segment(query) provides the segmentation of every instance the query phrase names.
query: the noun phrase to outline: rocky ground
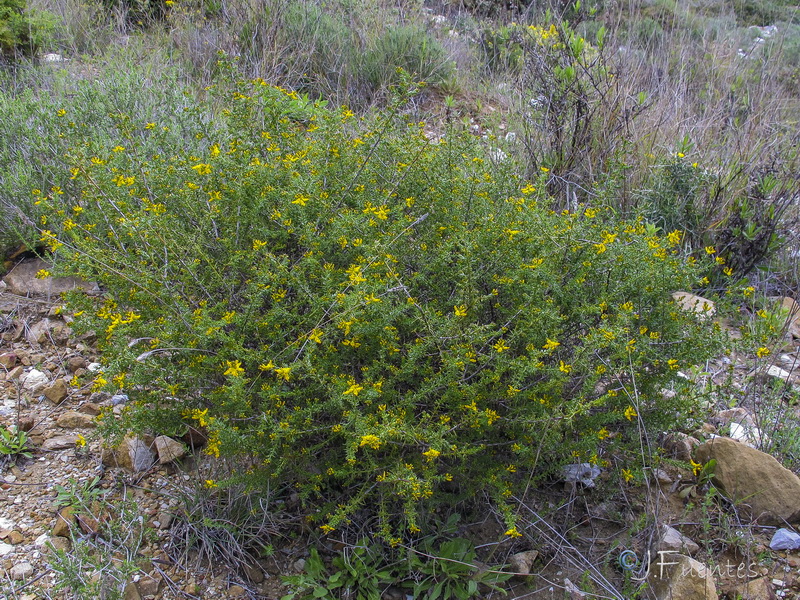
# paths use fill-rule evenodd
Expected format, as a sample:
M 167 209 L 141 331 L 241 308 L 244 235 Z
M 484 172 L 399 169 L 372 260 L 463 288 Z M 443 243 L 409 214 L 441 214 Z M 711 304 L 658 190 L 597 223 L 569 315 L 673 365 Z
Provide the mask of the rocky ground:
M 0 284 L 0 427 L 27 431 L 31 456 L 17 456 L 15 463 L 0 455 L 0 600 L 88 597 L 74 592 L 79 586 L 123 590 L 126 600 L 157 598 L 281 598 L 280 574 L 302 571 L 307 550 L 299 541 L 284 541 L 269 558 L 252 559 L 237 570 L 226 568 L 223 559 L 211 571 L 202 564 L 203 552 L 178 543 L 192 534 L 185 521 L 203 497 L 204 461 L 187 453 L 189 440 L 131 438 L 111 451 L 95 434 L 95 417 L 121 410 L 126 398 L 92 391 L 93 372 L 101 367 L 92 336 L 76 337 L 58 300 L 61 286 L 77 282 L 35 278 L 42 264 L 28 259 Z M 537 538 L 550 540 L 535 549 L 525 540 L 500 544 L 494 558 L 520 574 L 509 585 L 509 598 L 584 598 L 596 594 L 617 597 L 602 591 L 604 581 L 617 590 L 625 585 L 625 570 L 619 566 L 618 557 L 626 547 L 641 563 L 627 572 L 627 578 L 648 576 L 642 558 L 673 551 L 666 574 L 656 558 L 650 565 L 650 594 L 658 598 L 800 598 L 800 538 L 791 528 L 800 522 L 800 479 L 767 454 L 755 449 L 769 433 L 753 406 L 728 408 L 729 401 L 694 435 L 674 432 L 661 441 L 669 456 L 676 458 L 651 474 L 649 483 L 610 499 L 593 490 L 591 470 L 578 476 L 584 483 L 559 485 L 543 492 L 541 503 L 559 507 L 549 515 L 562 529 L 538 532 Z M 774 366 L 758 375 L 790 388 L 795 382 L 796 343 L 790 334 Z M 705 461 L 717 460 L 714 481 L 724 494 L 722 501 L 707 503 L 706 486 L 678 462 Z M 635 529 L 647 514 L 657 514 L 657 527 Z M 752 375 L 752 364 L 734 364 L 743 382 Z M 532 512 L 527 524 L 531 531 L 542 527 Z M 783 548 L 773 540 L 777 530 L 784 529 Z M 722 361 L 709 372 L 732 372 Z M 389 589 L 386 598 L 404 598 L 402 591 Z M 488 526 L 485 538 L 503 536 Z M 67 581 L 74 582 L 64 590 L 56 589 Z

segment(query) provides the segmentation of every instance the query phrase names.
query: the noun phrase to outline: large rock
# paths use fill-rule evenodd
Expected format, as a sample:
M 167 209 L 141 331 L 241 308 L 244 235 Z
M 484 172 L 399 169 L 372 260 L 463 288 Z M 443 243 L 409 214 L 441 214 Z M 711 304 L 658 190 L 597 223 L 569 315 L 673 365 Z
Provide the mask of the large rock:
M 650 566 L 648 581 L 650 585 L 650 597 L 659 600 L 717 600 L 718 596 L 713 576 L 710 570 L 703 564 L 687 556 L 673 553 L 661 553 Z
M 56 421 L 57 426 L 65 429 L 88 428 L 95 427 L 95 420 L 93 416 L 76 411 L 70 411 L 66 411 L 59 416 Z
M 704 464 L 712 459 L 716 460 L 714 483 L 722 488 L 728 497 L 744 506 L 749 508 L 751 518 L 765 524 L 800 523 L 800 479 L 789 470 L 781 466 L 774 457 L 738 442 L 725 438 L 716 438 L 698 447 L 695 452 L 696 460 Z
M 128 436 L 122 440 L 118 446 L 112 449 L 108 448 L 104 449 L 102 453 L 102 463 L 107 466 L 118 467 L 134 472 L 140 472 L 145 471 L 151 467 L 156 461 L 155 453 L 151 449 L 151 444 L 146 443 L 144 440 L 138 437 Z
M 182 458 L 186 453 L 186 447 L 181 443 L 167 436 L 161 436 L 156 437 L 155 442 L 156 449 L 158 454 L 159 464 L 165 464 Z
M 69 387 L 65 379 L 59 378 L 51 385 L 47 387 L 43 390 L 45 396 L 54 404 L 60 404 L 67 396 L 69 392 Z
M 33 295 L 42 295 L 53 296 L 78 288 L 91 292 L 99 291 L 96 283 L 89 283 L 74 277 L 46 277 L 39 279 L 35 276 L 41 271 L 48 271 L 52 270 L 52 265 L 38 258 L 24 260 L 17 264 L 3 279 L 6 284 L 8 292 L 22 296 Z
M 713 316 L 716 311 L 714 302 L 703 297 L 682 291 L 673 292 L 672 296 L 678 306 L 683 310 L 687 312 L 692 312 L 703 318 L 709 318 Z

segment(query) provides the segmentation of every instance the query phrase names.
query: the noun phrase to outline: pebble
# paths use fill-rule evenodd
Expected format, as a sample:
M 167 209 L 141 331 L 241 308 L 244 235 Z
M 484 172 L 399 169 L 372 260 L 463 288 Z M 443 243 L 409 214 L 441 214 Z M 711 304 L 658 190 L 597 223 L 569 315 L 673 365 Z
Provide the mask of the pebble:
M 29 577 L 33 574 L 34 570 L 33 566 L 28 562 L 21 562 L 11 568 L 10 575 L 13 580 L 21 580 L 25 579 Z

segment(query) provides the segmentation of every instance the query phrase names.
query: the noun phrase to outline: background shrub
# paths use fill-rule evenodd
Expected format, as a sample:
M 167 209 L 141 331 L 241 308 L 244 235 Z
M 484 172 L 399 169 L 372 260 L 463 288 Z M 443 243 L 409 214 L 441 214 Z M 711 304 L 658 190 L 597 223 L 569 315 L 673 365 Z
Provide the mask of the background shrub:
M 640 417 L 659 430 L 682 418 L 687 407 L 661 393 L 682 366 L 698 363 L 714 351 L 713 329 L 678 310 L 669 293 L 693 285 L 699 275 L 679 252 L 680 231 L 662 237 L 642 219 L 619 221 L 610 208 L 582 206 L 573 211 L 551 212 L 544 188 L 546 174 L 530 184 L 518 179 L 509 160 L 493 167 L 476 138 L 452 129 L 442 143 L 430 144 L 420 124 L 396 118 L 404 103 L 397 97 L 387 114 L 360 123 L 348 109 L 330 110 L 258 80 L 218 86 L 213 103 L 188 105 L 184 145 L 168 144 L 168 131 L 139 114 L 116 114 L 117 139 L 72 138 L 69 187 L 36 196 L 50 211 L 40 239 L 61 257 L 62 270 L 100 281 L 108 292 L 102 299 L 72 296 L 79 327 L 96 329 L 108 364 L 95 385 L 127 391 L 133 400 L 122 424 L 106 419 L 106 434 L 130 427 L 179 434 L 190 424 L 208 429 L 207 453 L 242 457 L 242 479 L 250 485 L 281 483 L 294 487 L 321 530 L 330 531 L 355 519 L 378 517 L 377 532 L 390 541 L 423 528 L 430 508 L 488 494 L 502 509 L 511 535 L 516 535 L 509 498 L 566 462 L 585 461 L 607 465 L 631 443 L 638 449 Z

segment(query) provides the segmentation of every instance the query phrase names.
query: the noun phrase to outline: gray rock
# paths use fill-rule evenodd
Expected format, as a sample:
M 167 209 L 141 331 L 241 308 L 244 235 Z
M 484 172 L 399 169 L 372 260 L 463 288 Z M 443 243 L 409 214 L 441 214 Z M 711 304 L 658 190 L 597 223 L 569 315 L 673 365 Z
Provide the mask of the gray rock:
M 689 538 L 685 536 L 673 527 L 668 526 L 664 526 L 661 541 L 659 545 L 659 550 L 664 551 L 670 551 L 678 553 L 693 554 L 700 549 L 699 545 Z
M 528 550 L 530 551 L 520 552 L 513 555 L 508 559 L 510 570 L 519 576 L 529 576 L 534 562 L 538 556 L 538 551 L 534 550 Z
M 25 330 L 25 339 L 32 344 L 45 344 L 50 338 L 50 333 L 52 325 L 49 319 L 45 318 L 35 323 L 29 328 Z
M 771 540 L 769 546 L 773 550 L 793 550 L 800 549 L 800 534 L 785 528 L 781 528 L 776 531 Z
M 116 394 L 111 397 L 112 406 L 125 405 L 129 400 L 128 395 L 124 394 Z
M 156 462 L 156 458 L 155 454 L 147 443 L 138 437 L 128 436 L 115 448 L 111 449 L 104 449 L 102 455 L 102 462 L 107 466 L 123 468 L 133 472 L 141 472 L 147 470 Z
M 10 571 L 10 575 L 12 580 L 23 580 L 28 578 L 32 575 L 34 571 L 34 567 L 28 562 L 22 562 L 13 566 Z
M 562 469 L 562 475 L 566 483 L 574 483 L 578 482 L 589 488 L 594 487 L 594 480 L 600 475 L 601 471 L 600 467 L 587 463 L 565 465 Z

